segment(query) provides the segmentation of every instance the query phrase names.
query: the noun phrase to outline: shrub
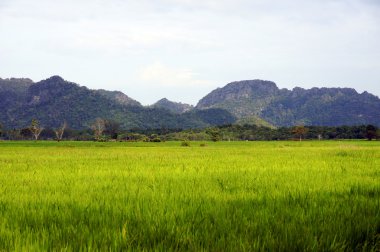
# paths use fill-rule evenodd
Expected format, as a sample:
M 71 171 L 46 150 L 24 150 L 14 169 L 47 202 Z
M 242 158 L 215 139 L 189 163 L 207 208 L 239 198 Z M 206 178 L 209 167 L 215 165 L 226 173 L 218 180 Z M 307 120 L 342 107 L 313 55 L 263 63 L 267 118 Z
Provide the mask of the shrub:
M 182 141 L 181 144 L 182 147 L 190 147 L 190 142 L 188 141 Z
M 150 141 L 153 142 L 161 142 L 161 139 L 158 137 L 154 138 Z

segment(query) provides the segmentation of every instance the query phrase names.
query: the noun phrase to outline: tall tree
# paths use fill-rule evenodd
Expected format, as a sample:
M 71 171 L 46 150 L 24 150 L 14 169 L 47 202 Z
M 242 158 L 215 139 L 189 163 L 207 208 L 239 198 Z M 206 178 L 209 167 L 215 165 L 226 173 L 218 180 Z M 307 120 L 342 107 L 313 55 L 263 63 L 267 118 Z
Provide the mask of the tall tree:
M 299 141 L 302 141 L 302 137 L 305 136 L 308 131 L 309 130 L 305 127 L 301 125 L 302 126 L 295 126 L 292 131 L 292 133 L 298 137 L 299 137 Z
M 367 139 L 370 141 L 373 139 L 376 139 L 378 137 L 377 134 L 377 128 L 373 125 L 367 125 L 366 130 L 366 134 L 365 134 Z
M 35 140 L 38 140 L 39 137 L 44 128 L 42 127 L 37 119 L 32 119 L 32 121 L 29 129 L 33 136 L 34 136 Z
M 105 129 L 105 120 L 101 118 L 97 118 L 93 124 L 92 124 L 91 128 L 94 132 L 95 141 L 96 140 L 98 141 L 102 140 L 103 133 Z
M 220 141 L 221 139 L 221 133 L 219 129 L 215 128 L 210 128 L 212 129 L 209 129 L 205 132 L 210 135 L 211 140 L 214 142 Z
M 22 131 L 15 128 L 12 129 L 7 131 L 8 139 L 11 140 L 16 140 L 21 138 L 21 136 L 20 131 Z M 28 130 L 30 133 L 29 129 Z
M 62 139 L 64 132 L 67 127 L 67 124 L 65 120 L 62 125 L 59 128 L 55 129 L 54 130 L 56 137 L 56 138 L 59 143 Z
M 117 122 L 112 120 L 105 120 L 105 133 L 111 137 L 111 139 L 117 139 L 120 129 L 120 123 Z

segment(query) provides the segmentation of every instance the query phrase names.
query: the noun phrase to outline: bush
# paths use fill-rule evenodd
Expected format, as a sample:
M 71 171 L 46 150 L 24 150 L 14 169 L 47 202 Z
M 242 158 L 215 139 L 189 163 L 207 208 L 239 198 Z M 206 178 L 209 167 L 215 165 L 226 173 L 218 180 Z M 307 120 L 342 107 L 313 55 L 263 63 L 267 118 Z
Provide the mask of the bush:
M 206 147 L 208 145 L 204 143 L 202 143 L 201 142 L 200 147 Z
M 161 142 L 161 139 L 157 137 L 152 139 L 151 138 L 151 142 Z
M 190 142 L 188 141 L 182 141 L 181 144 L 182 147 L 190 147 Z
M 152 134 L 150 137 L 150 142 L 161 142 L 161 141 L 160 137 L 156 134 Z

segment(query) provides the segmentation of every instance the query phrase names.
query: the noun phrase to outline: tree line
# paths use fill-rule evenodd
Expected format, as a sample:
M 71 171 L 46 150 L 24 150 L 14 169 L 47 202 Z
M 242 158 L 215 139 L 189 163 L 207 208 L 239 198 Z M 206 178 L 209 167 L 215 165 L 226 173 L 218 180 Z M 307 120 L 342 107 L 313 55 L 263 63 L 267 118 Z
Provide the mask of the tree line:
M 184 130 L 180 129 L 171 129 L 163 127 L 158 129 L 145 129 L 135 128 L 126 130 L 121 128 L 119 123 L 115 121 L 98 118 L 87 128 L 80 130 L 71 129 L 65 121 L 56 128 L 44 128 L 37 119 L 33 119 L 29 126 L 19 129 L 6 129 L 0 124 L 0 139 L 5 140 L 54 140 L 59 141 L 66 140 L 89 141 L 141 141 L 150 142 L 173 141 L 227 141 L 290 140 L 295 140 L 299 141 L 308 140 L 361 139 L 375 140 L 380 139 L 380 129 L 373 125 L 345 126 L 336 127 L 318 126 L 306 126 L 300 125 L 292 127 L 269 128 L 264 126 L 232 124 L 208 128 Z

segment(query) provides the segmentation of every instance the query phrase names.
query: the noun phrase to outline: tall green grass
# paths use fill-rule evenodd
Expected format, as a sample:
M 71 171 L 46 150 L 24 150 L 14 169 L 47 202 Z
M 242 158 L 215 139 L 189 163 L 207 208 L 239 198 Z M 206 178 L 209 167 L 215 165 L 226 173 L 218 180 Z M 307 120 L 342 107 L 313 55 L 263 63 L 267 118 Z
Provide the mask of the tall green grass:
M 181 147 L 179 142 L 157 143 L 23 142 L 0 142 L 0 250 L 34 251 L 53 250 L 81 251 L 86 250 L 231 251 L 342 251 L 346 250 L 375 251 L 380 248 L 380 143 L 360 141 L 335 142 L 229 142 L 207 143 L 207 147 L 200 147 L 200 143 L 192 142 L 190 147 Z

